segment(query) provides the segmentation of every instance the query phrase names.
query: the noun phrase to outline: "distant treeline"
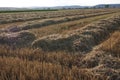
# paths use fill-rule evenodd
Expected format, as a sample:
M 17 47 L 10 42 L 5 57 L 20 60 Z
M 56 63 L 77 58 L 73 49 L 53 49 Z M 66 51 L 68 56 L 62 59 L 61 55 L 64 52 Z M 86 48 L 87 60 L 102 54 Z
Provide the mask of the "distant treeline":
M 0 11 L 0 13 L 10 13 L 23 12 L 33 12 L 46 11 L 58 11 L 58 9 L 46 9 L 42 10 L 10 10 Z

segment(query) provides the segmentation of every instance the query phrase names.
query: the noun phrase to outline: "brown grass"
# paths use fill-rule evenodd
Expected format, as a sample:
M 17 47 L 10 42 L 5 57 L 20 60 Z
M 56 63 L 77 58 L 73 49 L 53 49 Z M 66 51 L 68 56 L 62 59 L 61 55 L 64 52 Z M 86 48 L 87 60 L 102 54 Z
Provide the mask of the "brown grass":
M 93 75 L 93 73 L 86 69 L 80 69 L 75 66 L 70 66 L 74 63 L 75 65 L 75 63 L 77 59 L 79 60 L 81 59 L 77 56 L 81 56 L 79 55 L 73 56 L 73 57 L 68 54 L 64 53 L 51 53 L 43 55 L 42 51 L 38 52 L 37 50 L 34 54 L 33 51 L 35 50 L 29 49 L 18 49 L 14 50 L 9 48 L 10 47 L 5 46 L 1 46 L 0 53 L 0 64 L 1 62 L 0 69 L 0 79 L 4 80 L 8 79 L 7 80 L 40 80 L 38 79 L 47 80 L 100 80 L 98 79 L 106 80 L 107 78 L 107 76 L 101 75 Z M 69 63 L 69 61 L 72 61 L 72 63 Z M 75 58 L 76 60 L 74 60 Z M 43 57 L 44 56 L 46 57 Z
M 74 16 L 72 16 L 65 18 L 67 17 L 60 18 L 62 17 L 58 18 L 52 18 L 54 19 L 50 18 L 52 19 L 46 19 L 38 21 L 33 21 L 28 23 L 28 22 L 25 23 L 19 26 L 17 26 L 21 28 L 21 30 L 25 30 L 37 28 L 43 27 L 49 25 L 61 23 L 64 23 L 65 22 L 78 20 L 84 18 L 97 16 L 101 15 L 110 14 L 114 12 L 99 12 L 101 13 L 96 13 L 92 14 L 94 13 L 85 15 Z
M 35 35 L 29 32 L 22 31 L 24 32 L 12 33 L 6 33 L 0 34 L 0 44 L 5 44 L 16 47 L 20 46 L 24 47 L 22 46 L 28 46 L 29 45 L 30 46 L 33 40 L 34 42 L 35 38 Z
M 79 9 L 80 10 L 77 9 L 75 10 L 65 10 L 55 11 L 41 12 L 30 12 L 16 13 L 0 13 L 0 24 L 4 24 L 8 23 L 19 22 L 29 21 L 41 19 L 51 18 L 60 17 L 70 16 L 77 15 L 86 14 L 95 13 L 102 12 L 106 12 L 106 9 L 94 9 L 96 10 L 92 9 L 83 10 Z M 115 12 L 119 10 L 120 9 L 107 9 L 107 12 Z
M 88 9 L 84 10 L 65 10 L 56 12 L 42 12 L 18 13 L 12 13 L 0 14 L 1 19 L 0 22 L 2 20 L 7 22 L 6 19 L 13 21 L 13 22 L 20 18 L 24 18 L 21 20 L 25 20 L 25 26 L 29 24 L 30 22 L 33 28 L 34 22 L 43 19 L 44 23 L 44 19 L 49 21 L 47 23 L 51 23 L 48 18 L 55 20 L 52 18 L 56 18 L 56 20 L 62 20 L 64 16 L 65 18 L 66 16 L 65 20 L 68 20 L 76 18 L 75 15 L 80 15 L 85 14 L 86 16 L 90 15 L 94 13 L 115 12 L 117 11 L 119 13 L 108 14 L 86 18 L 79 20 L 50 25 L 45 27 L 39 28 L 36 29 L 32 28 L 26 31 L 22 30 L 23 31 L 19 31 L 20 26 L 15 27 L 15 26 L 7 28 L 7 27 L 3 29 L 4 30 L 0 30 L 0 80 L 120 80 L 119 73 L 120 75 L 120 58 L 119 60 L 120 55 L 119 54 L 120 50 L 119 46 L 120 38 L 119 33 L 120 35 L 119 26 L 120 28 L 120 23 L 119 9 L 96 9 L 94 10 Z M 116 17 L 112 17 L 108 18 L 108 17 L 113 15 Z M 31 44 L 33 44 L 34 48 L 31 47 Z M 39 19 L 35 20 L 37 16 Z M 17 45 L 13 46 L 15 42 L 16 44 Z M 29 14 L 26 16 L 25 18 L 25 14 Z M 3 28 L 6 25 L 3 25 L 2 24 Z M 9 42 L 12 45 L 8 45 Z M 21 45 L 24 45 L 20 47 L 17 47 Z M 10 26 L 15 24 L 14 23 L 10 25 Z M 6 26 L 9 26 L 9 24 L 5 24 L 7 25 Z M 28 21 L 30 19 L 33 21 Z M 34 40 L 36 39 L 34 38 L 40 38 L 38 39 Z M 5 42 L 5 44 L 2 43 Z M 91 24 L 88 23 L 93 23 Z
M 113 56 L 120 57 L 120 31 L 116 31 L 115 33 L 114 31 L 114 35 L 113 33 L 110 38 L 106 41 L 102 43 L 101 49 L 112 54 Z
M 60 33 L 61 34 L 65 34 L 69 32 L 70 31 L 82 28 L 83 27 L 86 25 L 91 23 L 95 21 L 100 21 L 98 20 L 104 19 L 113 15 L 116 15 L 120 13 L 115 14 L 114 12 L 114 14 L 110 14 L 102 15 L 94 17 L 85 18 L 78 20 L 66 22 L 58 24 L 54 24 L 52 25 L 46 26 L 36 29 L 32 29 L 28 30 L 30 31 L 36 35 L 36 37 L 42 37 L 47 35 Z
M 39 47 L 43 49 L 44 50 L 51 50 L 49 51 L 56 50 L 68 50 L 68 51 L 70 50 L 81 51 L 81 52 L 90 50 L 91 48 L 99 43 L 106 38 L 109 34 L 110 33 L 119 27 L 119 20 L 120 22 L 119 16 L 114 17 L 109 19 L 99 21 L 93 24 L 88 25 L 84 27 L 81 29 L 75 30 L 63 35 L 61 34 L 55 35 L 57 34 L 51 35 L 46 36 L 34 41 L 32 46 L 35 47 Z

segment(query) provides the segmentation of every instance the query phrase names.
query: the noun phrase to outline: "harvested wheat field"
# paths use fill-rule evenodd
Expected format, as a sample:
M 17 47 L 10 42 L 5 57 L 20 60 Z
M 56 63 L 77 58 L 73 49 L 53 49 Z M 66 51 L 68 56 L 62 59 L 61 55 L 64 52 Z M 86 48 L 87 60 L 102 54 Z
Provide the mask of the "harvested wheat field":
M 82 9 L 60 10 L 56 11 L 26 12 L 2 13 L 0 13 L 0 80 L 120 80 L 120 8 L 112 9 L 107 9 Z

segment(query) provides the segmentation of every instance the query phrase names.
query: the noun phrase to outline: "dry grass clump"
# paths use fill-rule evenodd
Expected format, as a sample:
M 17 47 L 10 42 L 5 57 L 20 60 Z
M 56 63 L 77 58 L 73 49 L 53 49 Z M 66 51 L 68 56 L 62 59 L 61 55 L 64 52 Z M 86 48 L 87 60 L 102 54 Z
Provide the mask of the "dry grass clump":
M 81 67 L 88 68 L 92 68 L 97 67 L 101 65 L 104 65 L 104 68 L 108 67 L 107 68 L 115 69 L 119 69 L 120 65 L 120 59 L 118 58 L 113 57 L 115 56 L 108 55 L 110 54 L 104 51 L 100 50 L 100 48 L 98 49 L 96 49 L 85 55 L 86 56 L 82 59 L 81 63 L 85 63 L 81 65 L 83 66 Z
M 72 36 L 70 37 L 66 35 L 63 35 L 67 37 L 66 38 L 62 38 L 64 37 L 62 36 L 58 34 L 59 35 L 52 35 L 45 37 L 41 39 L 35 40 L 32 44 L 33 47 L 40 47 L 44 50 L 52 51 L 63 50 L 71 50 L 72 51 L 73 50 L 72 45 L 72 41 L 79 36 Z
M 31 44 L 34 39 L 35 41 L 35 35 L 29 32 L 20 32 L 16 33 L 6 33 L 0 34 L 0 44 L 7 44 L 11 46 L 27 46 Z
M 21 29 L 19 27 L 15 26 L 12 26 L 8 28 L 7 31 L 10 32 L 19 32 Z
M 99 45 L 95 47 L 94 48 L 93 50 L 85 55 L 85 57 L 83 57 L 80 63 L 82 64 L 80 67 L 87 68 L 91 69 L 91 71 L 97 74 L 104 75 L 108 76 L 108 80 L 119 80 L 120 78 L 119 76 L 120 72 L 120 61 L 119 56 L 120 58 L 119 54 L 120 54 L 119 48 L 120 49 L 118 45 L 120 45 L 120 38 L 119 33 L 120 35 L 119 28 L 118 31 L 116 31 L 110 35 L 110 37 Z M 85 63 L 83 64 L 82 63 Z
M 43 49 L 44 50 L 60 50 L 58 49 L 63 50 L 68 50 L 69 52 L 69 48 L 71 50 L 80 51 L 81 51 L 81 52 L 90 50 L 94 45 L 96 45 L 106 38 L 110 32 L 111 32 L 118 28 L 120 23 L 119 24 L 120 18 L 120 16 L 115 16 L 117 17 L 114 17 L 104 20 L 99 21 L 91 25 L 89 25 L 85 27 L 81 28 L 83 29 L 73 31 L 65 35 L 61 35 L 63 34 L 56 36 L 52 36 L 52 39 L 51 36 L 52 35 L 44 37 L 39 39 L 35 41 L 34 41 L 32 46 L 35 47 L 39 47 Z
M 108 80 L 113 80 L 113 76 L 115 80 L 119 80 L 120 79 L 119 75 L 120 71 L 119 69 L 120 65 L 120 59 L 118 58 L 116 58 L 112 56 L 108 55 L 108 53 L 101 50 L 98 50 L 101 48 L 97 49 L 96 49 L 89 53 L 82 59 L 81 63 L 85 63 L 83 64 L 82 65 L 83 68 L 87 68 L 91 70 L 93 73 L 103 75 L 108 76 Z M 114 77 L 115 76 L 117 77 Z
M 120 72 L 119 68 L 120 66 L 120 59 L 119 58 L 115 58 L 115 57 L 109 55 L 108 53 L 101 50 L 99 49 L 101 48 L 97 49 L 96 49 L 91 52 L 87 54 L 86 55 L 82 60 L 80 63 L 83 64 L 81 66 L 82 68 L 86 68 L 93 72 L 94 74 L 103 75 L 108 77 L 108 80 L 119 80 L 120 78 L 119 76 Z
M 102 43 L 101 48 L 103 50 L 107 52 L 111 53 L 111 55 L 118 57 L 120 57 L 120 31 L 117 31 L 113 34 L 112 34 L 110 38 L 106 41 Z

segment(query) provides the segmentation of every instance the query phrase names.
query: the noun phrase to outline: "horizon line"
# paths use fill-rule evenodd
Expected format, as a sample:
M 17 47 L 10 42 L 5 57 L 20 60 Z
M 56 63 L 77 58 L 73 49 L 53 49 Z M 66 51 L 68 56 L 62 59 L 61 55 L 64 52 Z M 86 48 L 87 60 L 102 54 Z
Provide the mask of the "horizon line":
M 1 9 L 1 7 L 8 8 L 24 8 L 37 7 L 56 7 L 69 6 L 79 6 L 83 7 L 81 6 L 85 7 L 83 6 L 90 7 L 98 5 L 107 5 L 120 4 L 120 3 L 114 3 L 110 4 L 104 3 L 106 4 L 102 4 L 90 5 L 64 5 L 52 6 L 25 6 L 27 7 L 21 6 L 22 7 L 14 6 L 0 6 Z

